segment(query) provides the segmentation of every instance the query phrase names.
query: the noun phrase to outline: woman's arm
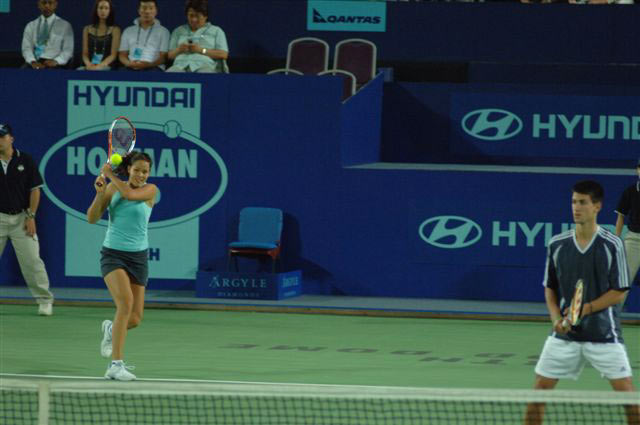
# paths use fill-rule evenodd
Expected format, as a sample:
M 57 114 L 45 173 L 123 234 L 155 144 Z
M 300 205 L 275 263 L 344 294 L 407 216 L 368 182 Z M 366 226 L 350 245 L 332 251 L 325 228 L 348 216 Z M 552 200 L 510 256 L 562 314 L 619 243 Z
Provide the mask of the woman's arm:
M 134 188 L 128 185 L 127 183 L 116 176 L 111 169 L 111 165 L 105 164 L 102 169 L 102 173 L 111 180 L 111 184 L 120 192 L 122 197 L 125 199 L 133 201 L 146 201 L 153 200 L 156 195 L 157 187 L 153 184 L 147 184 L 141 187 Z
M 107 208 L 114 190 L 112 185 L 107 186 L 106 181 L 103 177 L 99 175 L 94 182 L 94 187 L 96 190 L 96 194 L 92 202 L 87 211 L 87 219 L 89 223 L 93 224 L 100 220 Z
M 90 68 L 92 64 L 91 59 L 89 57 L 88 40 L 88 36 L 89 26 L 85 26 L 83 30 L 82 47 L 82 56 L 83 64 L 84 62 L 86 68 Z
M 119 27 L 114 26 L 112 30 L 112 36 L 111 51 L 109 56 L 103 59 L 102 65 L 106 67 L 111 65 L 116 60 L 118 53 L 118 49 L 120 44 L 120 40 L 121 32 Z

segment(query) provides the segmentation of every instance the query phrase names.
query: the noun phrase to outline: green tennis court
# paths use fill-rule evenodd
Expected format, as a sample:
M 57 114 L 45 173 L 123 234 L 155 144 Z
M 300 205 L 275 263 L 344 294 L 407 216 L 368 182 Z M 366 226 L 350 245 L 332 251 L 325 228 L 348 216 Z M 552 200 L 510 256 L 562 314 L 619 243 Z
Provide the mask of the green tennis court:
M 533 366 L 550 328 L 547 324 L 534 322 L 372 317 L 241 312 L 147 309 L 142 326 L 131 331 L 127 340 L 125 361 L 136 366 L 136 375 L 142 379 L 212 380 L 256 382 L 421 387 L 529 389 L 533 381 Z M 0 373 L 81 377 L 102 377 L 108 361 L 99 356 L 100 325 L 103 319 L 112 317 L 113 309 L 98 307 L 57 307 L 54 316 L 46 318 L 33 315 L 33 306 L 1 304 L 0 309 Z M 588 366 L 578 382 L 562 381 L 558 389 L 608 390 L 610 385 Z M 640 326 L 625 326 L 624 336 L 636 376 L 640 367 Z

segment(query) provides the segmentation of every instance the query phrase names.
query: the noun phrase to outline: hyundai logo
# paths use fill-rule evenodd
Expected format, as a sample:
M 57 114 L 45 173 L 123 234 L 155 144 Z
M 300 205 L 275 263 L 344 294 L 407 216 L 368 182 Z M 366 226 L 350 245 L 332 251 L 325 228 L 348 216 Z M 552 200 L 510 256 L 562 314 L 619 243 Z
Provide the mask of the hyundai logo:
M 463 118 L 461 124 L 464 131 L 471 136 L 477 138 L 484 140 L 504 140 L 512 137 L 519 133 L 523 127 L 522 120 L 516 115 L 508 111 L 500 109 L 479 109 L 468 113 Z
M 452 249 L 457 249 L 467 247 L 477 242 L 482 237 L 482 229 L 477 223 L 467 218 L 459 216 L 437 216 L 426 220 L 419 226 L 419 234 L 422 239 L 429 244 L 439 248 Z

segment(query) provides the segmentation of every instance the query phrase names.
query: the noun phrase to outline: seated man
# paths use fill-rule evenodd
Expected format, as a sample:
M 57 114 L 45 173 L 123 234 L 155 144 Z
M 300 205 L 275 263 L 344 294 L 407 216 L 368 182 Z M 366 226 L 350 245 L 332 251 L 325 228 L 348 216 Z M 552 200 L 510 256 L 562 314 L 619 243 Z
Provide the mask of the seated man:
M 168 56 L 170 60 L 174 60 L 174 64 L 166 72 L 206 72 L 210 73 L 229 72 L 226 63 L 228 56 L 228 47 L 225 33 L 221 28 L 208 22 L 208 0 L 187 0 L 185 10 L 188 23 L 175 29 L 171 35 Z
M 168 30 L 155 18 L 157 14 L 157 5 L 156 0 L 139 0 L 138 10 L 140 17 L 134 21 L 134 25 L 126 28 L 122 34 L 118 57 L 120 62 L 129 70 L 163 70 L 166 60 L 170 34 Z
M 73 56 L 74 44 L 73 30 L 69 22 L 59 17 L 54 13 L 58 5 L 57 0 L 38 0 L 38 7 L 42 15 L 27 24 L 24 31 L 22 42 L 22 54 L 25 60 L 24 68 L 29 67 L 36 69 L 54 68 L 67 65 Z

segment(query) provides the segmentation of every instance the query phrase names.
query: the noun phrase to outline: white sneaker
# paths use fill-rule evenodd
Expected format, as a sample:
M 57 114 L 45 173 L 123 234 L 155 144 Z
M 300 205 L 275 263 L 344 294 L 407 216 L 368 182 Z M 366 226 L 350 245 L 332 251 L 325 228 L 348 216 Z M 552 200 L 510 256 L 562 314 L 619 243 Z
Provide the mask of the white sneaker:
M 44 316 L 51 316 L 52 314 L 52 303 L 41 303 L 43 304 L 39 304 L 38 313 L 39 315 Z
M 101 327 L 103 335 L 101 342 L 100 347 L 101 356 L 107 358 L 111 357 L 112 353 L 112 335 L 110 331 L 112 323 L 112 321 L 108 320 L 104 320 Z
M 136 379 L 136 376 L 128 371 L 136 368 L 133 366 L 126 366 L 123 361 L 118 362 L 112 361 L 104 376 L 107 379 L 122 381 L 131 381 Z

